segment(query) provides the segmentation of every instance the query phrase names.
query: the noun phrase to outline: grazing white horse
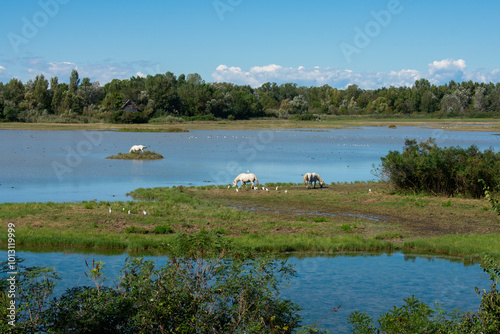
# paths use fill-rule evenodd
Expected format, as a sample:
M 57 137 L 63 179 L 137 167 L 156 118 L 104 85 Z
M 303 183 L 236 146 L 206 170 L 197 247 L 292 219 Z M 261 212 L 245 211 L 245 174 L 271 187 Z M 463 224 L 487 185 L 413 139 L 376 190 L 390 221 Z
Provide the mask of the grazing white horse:
M 140 145 L 135 145 L 130 148 L 129 153 L 140 152 L 142 153 L 144 149 L 148 148 L 146 147 L 148 146 Z
M 252 185 L 252 189 L 254 186 L 254 181 L 257 185 L 258 184 L 258 180 L 254 173 L 241 173 L 235 178 L 232 185 L 233 185 L 233 187 L 237 186 L 237 182 L 241 182 L 241 186 L 242 185 L 250 182 Z
M 306 173 L 303 178 L 304 184 L 308 185 L 307 186 L 308 189 L 309 187 L 309 185 L 314 183 L 314 189 L 317 181 L 318 182 L 319 182 L 320 187 L 322 188 L 324 184 L 324 182 L 320 176 L 318 174 L 314 173 Z

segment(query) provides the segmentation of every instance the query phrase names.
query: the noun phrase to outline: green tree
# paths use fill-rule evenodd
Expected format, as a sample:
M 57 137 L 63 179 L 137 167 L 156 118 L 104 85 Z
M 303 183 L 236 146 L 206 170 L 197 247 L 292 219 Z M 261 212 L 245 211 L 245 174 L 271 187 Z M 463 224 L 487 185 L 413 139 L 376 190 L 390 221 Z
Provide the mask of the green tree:
M 57 76 L 54 81 L 51 80 L 52 99 L 51 104 L 52 111 L 53 110 L 56 114 L 60 114 L 64 113 L 64 107 L 62 106 L 64 99 L 65 96 L 68 91 L 69 87 L 66 83 L 63 83 L 57 84 Z
M 247 119 L 251 117 L 255 117 L 262 116 L 263 112 L 262 107 L 254 95 L 246 91 L 242 90 L 234 90 L 231 94 L 231 101 L 230 108 L 235 119 Z
M 15 108 L 23 101 L 25 93 L 25 88 L 24 84 L 20 80 L 16 78 L 12 78 L 8 83 L 4 85 L 3 93 L 5 104 Z
M 69 91 L 74 94 L 76 94 L 80 83 L 79 75 L 77 70 L 75 69 L 73 69 L 70 76 L 69 87 Z
M 107 93 L 103 101 L 102 102 L 103 106 L 109 111 L 115 111 L 122 106 L 124 102 L 122 97 L 120 93 L 116 92 L 114 93 L 110 92 L 108 93 Z
M 422 112 L 429 113 L 433 113 L 437 110 L 438 106 L 438 100 L 434 94 L 430 91 L 426 91 L 422 94 L 420 106 L 420 111 Z
M 175 76 L 172 73 L 168 72 L 165 74 L 158 74 L 154 76 L 147 76 L 145 84 L 145 88 L 153 105 L 154 112 L 164 112 L 173 113 L 177 110 L 179 110 L 180 103 L 179 98 L 177 93 L 176 80 Z
M 48 81 L 44 77 L 42 73 L 41 75 L 37 75 L 35 79 L 34 84 L 33 96 L 36 102 L 37 108 L 39 110 L 50 109 L 51 102 L 51 98 L 50 93 L 48 89 L 49 85 Z

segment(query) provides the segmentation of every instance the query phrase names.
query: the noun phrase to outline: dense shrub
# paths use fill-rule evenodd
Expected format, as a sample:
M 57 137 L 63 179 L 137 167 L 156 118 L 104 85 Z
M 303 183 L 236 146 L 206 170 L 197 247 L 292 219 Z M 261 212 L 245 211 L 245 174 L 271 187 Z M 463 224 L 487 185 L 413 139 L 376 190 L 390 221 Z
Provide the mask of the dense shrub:
M 290 115 L 290 120 L 303 121 L 315 121 L 317 117 L 313 114 L 296 114 L 291 116 Z
M 142 112 L 135 112 L 119 110 L 112 113 L 110 117 L 110 122 L 115 124 L 119 123 L 132 124 L 143 123 L 147 123 L 148 119 Z
M 461 195 L 478 198 L 484 195 L 484 185 L 480 180 L 484 180 L 485 184 L 495 192 L 500 189 L 500 154 L 488 149 L 483 152 L 474 145 L 468 148 L 452 147 L 438 148 L 433 139 L 417 144 L 416 140 L 407 139 L 402 154 L 398 151 L 391 151 L 382 159 L 381 170 L 382 176 L 401 190 L 405 190 L 444 195 Z

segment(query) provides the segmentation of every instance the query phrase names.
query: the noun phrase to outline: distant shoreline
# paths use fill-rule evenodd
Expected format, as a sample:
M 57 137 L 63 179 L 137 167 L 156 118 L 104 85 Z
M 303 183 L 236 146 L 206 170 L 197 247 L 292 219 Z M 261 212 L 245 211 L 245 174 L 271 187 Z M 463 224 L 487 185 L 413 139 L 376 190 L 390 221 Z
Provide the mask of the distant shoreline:
M 295 129 L 334 129 L 360 127 L 385 127 L 392 128 L 404 126 L 428 126 L 450 131 L 485 131 L 500 132 L 500 119 L 492 118 L 451 118 L 409 117 L 379 118 L 364 116 L 332 117 L 323 117 L 321 121 L 295 121 L 271 118 L 267 119 L 204 121 L 189 121 L 174 123 L 119 124 L 103 123 L 32 123 L 4 122 L 0 123 L 0 130 L 26 130 L 49 131 L 118 131 L 141 132 L 179 132 L 193 130 L 272 130 Z M 166 127 L 174 127 L 177 131 L 166 131 Z M 466 126 L 465 130 L 462 126 Z

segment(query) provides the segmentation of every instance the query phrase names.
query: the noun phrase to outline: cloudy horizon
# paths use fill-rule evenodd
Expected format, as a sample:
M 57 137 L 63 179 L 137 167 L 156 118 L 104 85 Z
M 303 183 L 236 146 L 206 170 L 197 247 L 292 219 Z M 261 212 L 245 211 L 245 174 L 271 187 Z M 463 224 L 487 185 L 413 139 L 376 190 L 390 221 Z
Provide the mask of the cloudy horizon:
M 500 82 L 499 44 L 496 23 L 500 2 L 488 2 L 477 6 L 467 1 L 418 2 L 407 0 L 366 0 L 339 3 L 323 0 L 308 4 L 298 1 L 195 0 L 191 3 L 163 1 L 144 2 L 139 6 L 133 1 L 121 1 L 118 7 L 114 2 L 59 0 L 34 0 L 26 2 L 6 2 L 4 11 L 9 13 L 0 23 L 0 81 L 5 83 L 16 77 L 25 82 L 40 74 L 49 77 L 57 76 L 60 82 L 67 82 L 73 68 L 81 75 L 104 84 L 112 80 L 170 72 L 176 75 L 198 73 L 207 82 L 226 82 L 257 87 L 266 82 L 287 83 L 309 86 L 329 85 L 336 88 L 345 88 L 352 83 L 366 90 L 394 86 L 410 86 L 423 77 L 437 86 L 451 81 Z

